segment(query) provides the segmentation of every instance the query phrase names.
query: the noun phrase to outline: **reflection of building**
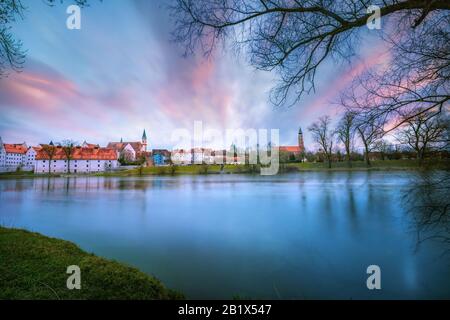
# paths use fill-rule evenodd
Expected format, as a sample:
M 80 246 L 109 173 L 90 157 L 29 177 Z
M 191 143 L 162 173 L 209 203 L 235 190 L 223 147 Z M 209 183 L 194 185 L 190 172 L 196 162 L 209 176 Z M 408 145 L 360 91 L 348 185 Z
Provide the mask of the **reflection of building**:
M 296 146 L 281 146 L 279 147 L 280 159 L 286 161 L 297 161 L 302 160 L 302 155 L 305 151 L 303 136 L 301 128 L 299 128 L 298 135 L 298 145 Z
M 68 167 L 70 164 L 70 172 L 75 173 L 83 173 L 100 172 L 117 167 L 118 165 L 118 159 L 116 151 L 114 149 L 102 148 L 97 147 L 91 148 L 75 147 L 73 150 L 70 161 L 68 161 L 67 157 L 62 147 L 59 146 L 55 147 L 54 155 L 51 160 L 47 152 L 43 149 L 38 150 L 36 156 L 35 173 L 45 173 L 49 172 L 49 164 L 51 173 L 68 173 Z
M 108 143 L 107 148 L 113 149 L 117 152 L 119 157 L 127 161 L 132 162 L 137 160 L 142 157 L 146 157 L 147 142 L 147 138 L 145 130 L 144 130 L 141 141 L 129 142 L 123 142 L 122 140 L 119 142 L 112 142 Z

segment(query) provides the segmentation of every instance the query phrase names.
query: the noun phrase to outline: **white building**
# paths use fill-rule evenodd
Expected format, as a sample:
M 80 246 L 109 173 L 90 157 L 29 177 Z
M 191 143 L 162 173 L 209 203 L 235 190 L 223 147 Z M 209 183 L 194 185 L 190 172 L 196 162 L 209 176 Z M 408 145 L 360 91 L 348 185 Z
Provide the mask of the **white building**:
M 205 148 L 195 148 L 191 150 L 192 156 L 192 160 L 194 164 L 213 164 L 214 162 L 214 157 L 213 152 L 211 149 Z
M 171 154 L 171 160 L 174 164 L 179 165 L 188 165 L 192 163 L 193 156 L 191 150 L 177 149 L 175 150 L 173 150 Z
M 20 168 L 26 167 L 27 163 L 27 159 L 26 154 L 28 148 L 26 143 L 14 144 L 7 144 L 2 142 L 0 137 L 0 166 L 2 169 L 2 171 L 14 171 Z
M 0 136 L 0 167 L 5 167 L 6 165 L 6 151 L 4 147 L 4 145 Z
M 37 151 L 35 168 L 35 173 L 48 173 L 49 171 L 52 173 L 69 173 L 69 168 L 71 173 L 90 173 L 101 172 L 113 169 L 118 166 L 118 157 L 117 152 L 113 149 L 93 147 L 86 148 L 80 147 L 75 147 L 69 160 L 61 146 L 54 147 L 55 148 L 53 157 L 50 159 L 49 152 L 46 152 L 47 147 Z
M 24 158 L 25 166 L 28 167 L 32 167 L 34 170 L 35 168 L 35 163 L 37 152 L 38 151 L 42 148 L 38 147 L 29 147 L 25 155 L 25 160 Z

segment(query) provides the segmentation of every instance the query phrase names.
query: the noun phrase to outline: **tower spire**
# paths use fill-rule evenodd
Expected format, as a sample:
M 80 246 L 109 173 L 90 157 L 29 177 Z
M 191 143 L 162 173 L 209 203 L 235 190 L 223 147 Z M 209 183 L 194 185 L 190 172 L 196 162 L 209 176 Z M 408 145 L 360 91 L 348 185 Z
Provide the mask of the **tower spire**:
M 300 152 L 304 152 L 305 150 L 303 136 L 301 127 L 300 126 L 298 133 L 298 145 L 300 149 Z
M 145 151 L 146 153 L 147 149 L 147 137 L 145 129 L 144 129 L 142 137 L 143 151 Z

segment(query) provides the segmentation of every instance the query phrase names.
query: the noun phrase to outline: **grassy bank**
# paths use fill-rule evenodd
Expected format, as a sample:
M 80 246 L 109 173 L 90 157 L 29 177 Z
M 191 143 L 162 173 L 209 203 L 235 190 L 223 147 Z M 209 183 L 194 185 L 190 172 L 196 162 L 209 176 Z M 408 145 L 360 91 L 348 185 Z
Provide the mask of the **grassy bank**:
M 428 162 L 420 166 L 418 162 L 414 160 L 378 160 L 372 162 L 369 168 L 364 161 L 353 161 L 351 169 L 346 162 L 333 162 L 330 170 L 325 162 L 315 163 L 311 162 L 297 163 L 288 163 L 280 164 L 279 173 L 310 171 L 361 171 L 368 170 L 372 171 L 395 170 L 418 170 L 426 168 L 440 169 L 444 169 L 448 168 L 448 161 L 438 161 Z M 221 171 L 221 165 L 190 165 L 186 166 L 181 166 L 171 167 L 167 166 L 161 167 L 148 167 L 123 171 L 119 172 L 103 173 L 97 174 L 100 176 L 125 176 L 148 175 L 171 175 L 188 174 L 192 175 L 203 174 L 220 174 L 218 173 L 232 174 L 247 173 L 245 174 L 259 173 L 259 166 L 251 165 L 225 165 Z
M 332 169 L 328 168 L 327 163 L 323 162 L 285 163 L 279 165 L 279 173 L 293 172 L 312 171 L 389 171 L 404 170 L 441 169 L 448 170 L 449 166 L 449 160 L 437 160 L 425 162 L 420 166 L 416 160 L 377 160 L 371 162 L 371 166 L 368 167 L 364 161 L 353 161 L 351 169 L 346 162 L 332 162 Z M 259 165 L 232 165 L 228 164 L 223 166 L 219 165 L 197 165 L 146 167 L 120 171 L 95 173 L 90 174 L 78 175 L 79 176 L 129 176 L 152 175 L 184 175 L 215 174 L 223 173 L 226 174 L 259 174 Z M 35 174 L 28 172 L 16 172 L 12 173 L 0 173 L 0 179 L 17 178 L 42 177 L 59 177 L 68 175 L 54 174 Z
M 160 281 L 136 269 L 114 261 L 107 260 L 85 252 L 71 242 L 43 236 L 39 234 L 21 230 L 0 227 L 0 299 L 167 299 L 182 298 L 182 295 L 164 287 Z M 66 286 L 67 279 L 70 275 L 65 273 L 69 265 L 79 265 L 81 272 L 81 290 L 69 290 Z

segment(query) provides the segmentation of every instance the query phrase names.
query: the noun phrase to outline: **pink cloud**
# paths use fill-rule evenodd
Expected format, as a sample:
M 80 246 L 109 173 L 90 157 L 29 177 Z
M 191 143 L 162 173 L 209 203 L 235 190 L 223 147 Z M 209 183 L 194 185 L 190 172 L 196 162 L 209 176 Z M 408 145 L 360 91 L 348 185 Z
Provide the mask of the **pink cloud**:
M 319 94 L 307 107 L 302 109 L 300 112 L 301 117 L 310 119 L 321 114 L 329 114 L 337 109 L 329 107 L 332 102 L 347 86 L 351 84 L 352 80 L 369 68 L 382 63 L 389 59 L 389 55 L 378 50 L 376 50 L 371 54 L 363 58 L 360 61 L 353 65 L 347 70 L 334 79 L 332 83 L 328 86 L 324 87 L 323 93 Z

